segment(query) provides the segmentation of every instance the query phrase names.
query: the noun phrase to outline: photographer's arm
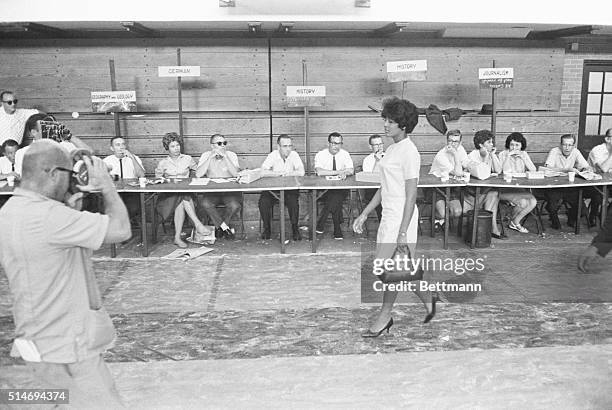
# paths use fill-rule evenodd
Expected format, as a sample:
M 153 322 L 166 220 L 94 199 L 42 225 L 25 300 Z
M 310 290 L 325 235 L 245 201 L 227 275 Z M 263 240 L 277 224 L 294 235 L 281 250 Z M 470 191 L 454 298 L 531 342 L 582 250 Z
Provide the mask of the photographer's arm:
M 85 149 L 93 153 L 94 152 L 92 148 L 82 140 L 74 135 L 70 138 L 70 142 L 78 149 Z

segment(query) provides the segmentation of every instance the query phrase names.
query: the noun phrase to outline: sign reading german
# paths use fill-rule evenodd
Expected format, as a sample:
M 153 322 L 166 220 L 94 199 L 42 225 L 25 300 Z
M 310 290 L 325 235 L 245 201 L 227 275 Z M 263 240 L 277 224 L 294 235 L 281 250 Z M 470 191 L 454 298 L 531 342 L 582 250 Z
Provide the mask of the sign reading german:
M 287 86 L 286 90 L 287 102 L 287 107 L 320 107 L 325 105 L 326 87 L 324 86 Z
M 415 81 L 426 81 L 427 65 L 427 60 L 416 60 L 414 61 L 407 61 L 387 62 L 387 81 L 390 82 Z
M 136 111 L 136 91 L 91 91 L 92 111 L 95 112 L 132 112 Z
M 200 66 L 158 66 L 158 77 L 200 77 Z
M 512 88 L 513 84 L 513 68 L 479 68 L 479 81 L 481 89 L 488 88 Z

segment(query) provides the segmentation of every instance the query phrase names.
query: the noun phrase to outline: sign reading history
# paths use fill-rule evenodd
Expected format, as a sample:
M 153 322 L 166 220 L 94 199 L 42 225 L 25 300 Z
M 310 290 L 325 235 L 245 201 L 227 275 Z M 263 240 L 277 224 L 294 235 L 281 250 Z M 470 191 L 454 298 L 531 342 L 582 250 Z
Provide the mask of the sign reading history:
M 200 66 L 158 66 L 158 77 L 200 77 Z
M 481 89 L 486 88 L 512 88 L 513 84 L 513 68 L 479 68 L 478 71 L 480 87 Z
M 387 81 L 390 82 L 415 81 L 426 81 L 427 65 L 427 60 L 415 60 L 413 61 L 405 61 L 387 62 Z
M 326 87 L 324 86 L 287 86 L 286 90 L 287 102 L 287 107 L 319 107 L 325 105 Z
M 131 112 L 136 111 L 136 91 L 91 91 L 92 111 L 95 112 Z

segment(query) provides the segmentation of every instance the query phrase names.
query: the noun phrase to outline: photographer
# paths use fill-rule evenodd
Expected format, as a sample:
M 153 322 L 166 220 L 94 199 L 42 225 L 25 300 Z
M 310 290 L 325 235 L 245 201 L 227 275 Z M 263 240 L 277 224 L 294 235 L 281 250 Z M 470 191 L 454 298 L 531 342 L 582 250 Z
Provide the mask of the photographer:
M 103 243 L 112 243 L 128 239 L 131 233 L 127 212 L 101 159 L 95 157 L 83 159 L 88 169 L 88 182 L 86 186 L 77 186 L 82 192 L 70 193 L 73 165 L 68 153 L 55 142 L 43 140 L 33 143 L 24 157 L 22 182 L 0 212 L 0 262 L 7 276 L 14 303 L 13 309 L 16 339 L 10 355 L 24 358 L 38 387 L 50 389 L 59 388 L 69 389 L 70 403 L 75 408 L 89 408 L 96 406 L 107 408 L 121 407 L 121 402 L 110 373 L 102 358 L 102 352 L 114 341 L 115 333 L 113 323 L 101 303 L 91 260 L 92 251 L 100 248 Z M 99 191 L 104 198 L 105 215 L 78 211 L 78 205 L 85 192 Z

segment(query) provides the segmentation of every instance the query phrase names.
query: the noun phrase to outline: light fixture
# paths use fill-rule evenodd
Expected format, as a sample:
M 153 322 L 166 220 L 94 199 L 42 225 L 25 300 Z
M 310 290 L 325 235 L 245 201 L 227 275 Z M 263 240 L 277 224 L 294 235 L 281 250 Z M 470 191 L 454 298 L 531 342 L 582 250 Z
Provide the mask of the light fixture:
M 60 37 L 65 37 L 68 33 L 64 30 L 46 25 L 35 23 L 30 22 L 28 23 L 23 23 L 22 27 L 24 31 L 28 32 L 32 32 L 42 34 L 49 36 Z
M 125 29 L 127 31 L 131 33 L 143 36 L 150 37 L 159 37 L 160 33 L 157 31 L 147 27 L 137 22 L 129 21 L 121 22 L 121 24 Z
M 219 7 L 235 7 L 236 5 L 235 0 L 219 0 Z
M 394 34 L 392 33 L 400 32 L 404 31 L 409 25 L 411 23 L 405 22 L 392 22 L 378 29 L 374 30 L 376 34 L 385 35 Z
M 249 22 L 248 25 L 249 32 L 253 33 L 257 33 L 261 31 L 262 27 L 262 23 L 260 22 Z
M 288 33 L 293 29 L 294 23 L 292 22 L 281 22 L 278 27 L 277 31 L 283 33 Z
M 355 0 L 355 7 L 370 8 L 370 0 Z

